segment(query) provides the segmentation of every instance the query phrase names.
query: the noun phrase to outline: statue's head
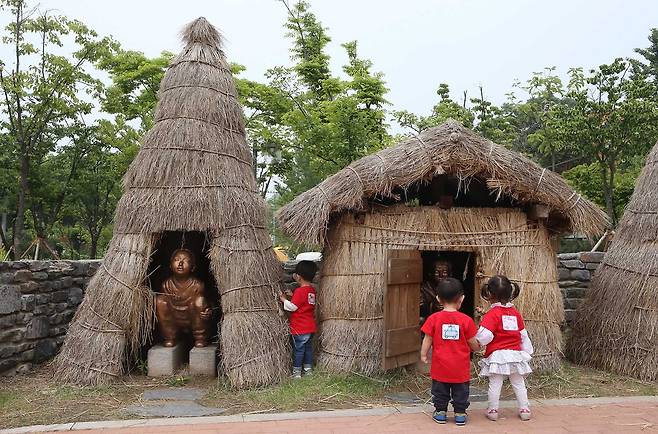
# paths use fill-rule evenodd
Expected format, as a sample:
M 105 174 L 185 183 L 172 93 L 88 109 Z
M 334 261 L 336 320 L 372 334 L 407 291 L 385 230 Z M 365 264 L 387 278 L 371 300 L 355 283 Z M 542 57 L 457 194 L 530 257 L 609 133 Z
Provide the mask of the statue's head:
M 445 260 L 440 259 L 433 262 L 433 276 L 436 281 L 445 278 L 451 277 L 452 269 L 451 263 Z
M 186 249 L 176 249 L 172 254 L 170 260 L 170 268 L 172 272 L 176 275 L 181 276 L 186 276 L 190 274 L 194 271 L 195 267 L 195 256 L 190 250 Z

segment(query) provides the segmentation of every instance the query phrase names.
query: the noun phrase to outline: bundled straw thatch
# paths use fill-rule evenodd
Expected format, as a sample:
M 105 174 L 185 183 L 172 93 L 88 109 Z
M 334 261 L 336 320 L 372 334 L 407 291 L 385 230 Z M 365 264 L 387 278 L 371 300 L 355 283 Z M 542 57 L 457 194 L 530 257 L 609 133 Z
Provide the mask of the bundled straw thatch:
M 613 240 L 603 261 L 595 273 L 585 300 L 579 309 L 568 348 L 570 357 L 576 362 L 602 369 L 651 381 L 658 380 L 658 143 L 651 152 L 636 184 L 635 190 L 617 229 Z
M 536 351 L 533 363 L 537 369 L 553 369 L 559 366 L 561 355 L 561 334 L 559 326 L 564 317 L 561 294 L 557 284 L 555 253 L 550 241 L 551 236 L 546 228 L 528 221 L 526 214 L 519 210 L 506 208 L 456 208 L 445 210 L 434 207 L 411 207 L 402 204 L 391 207 L 376 209 L 361 218 L 348 214 L 342 216 L 329 232 L 328 245 L 323 256 L 321 287 L 318 293 L 321 326 L 319 363 L 329 371 L 346 372 L 354 370 L 369 374 L 381 370 L 384 301 L 388 250 L 461 251 L 473 252 L 479 274 L 477 288 L 490 276 L 504 273 L 524 288 L 515 304 L 522 311 Z M 480 306 L 484 307 L 484 301 L 478 299 Z
M 318 300 L 320 315 L 320 350 L 319 363 L 329 370 L 343 372 L 355 370 L 371 374 L 384 368 L 382 346 L 385 335 L 384 303 L 387 291 L 386 269 L 390 250 L 451 251 L 469 252 L 477 267 L 474 301 L 482 306 L 478 290 L 490 276 L 503 273 L 522 286 L 521 296 L 516 303 L 524 317 L 536 348 L 534 363 L 537 369 L 552 369 L 559 366 L 562 350 L 560 326 L 564 317 L 561 294 L 557 282 L 555 255 L 556 235 L 563 231 L 572 230 L 592 236 L 602 233 L 608 221 L 602 210 L 573 191 L 560 176 L 540 167 L 528 159 L 479 136 L 455 122 L 450 121 L 395 146 L 358 160 L 312 189 L 300 195 L 278 213 L 279 225 L 299 242 L 323 245 L 323 262 Z M 485 182 L 490 194 L 502 200 L 485 202 L 485 207 L 441 209 L 435 206 L 392 205 L 400 191 L 414 188 L 444 174 L 458 178 L 461 190 L 468 193 L 469 185 L 474 179 Z M 532 204 L 546 205 L 550 210 L 548 218 L 535 221 L 528 219 L 525 207 Z M 382 197 L 394 197 L 387 206 L 380 206 Z M 403 358 L 394 362 L 402 366 L 409 362 Z M 400 315 L 413 314 L 413 305 Z
M 558 175 L 537 165 L 529 159 L 481 137 L 454 121 L 448 121 L 440 126 L 426 130 L 418 136 L 406 140 L 397 145 L 356 161 L 315 187 L 300 195 L 278 213 L 277 217 L 282 229 L 297 240 L 309 244 L 324 245 L 330 215 L 348 211 L 360 211 L 368 208 L 368 200 L 376 196 L 388 196 L 398 187 L 404 188 L 419 182 L 428 181 L 435 176 L 445 173 L 456 176 L 465 181 L 473 177 L 485 180 L 491 191 L 511 197 L 522 203 L 537 203 L 547 205 L 552 211 L 550 219 L 556 230 L 580 232 L 590 235 L 600 234 L 608 223 L 605 213 L 598 207 L 580 196 Z
M 88 384 L 104 383 L 123 373 L 130 358 L 149 338 L 153 325 L 153 299 L 151 291 L 145 286 L 151 254 L 159 235 L 166 231 L 203 231 L 210 240 L 210 268 L 218 287 L 222 311 L 220 338 L 222 369 L 233 385 L 240 387 L 260 385 L 277 381 L 286 374 L 289 361 L 286 325 L 278 310 L 276 295 L 282 289 L 281 268 L 275 257 L 265 225 L 266 213 L 265 203 L 257 192 L 250 151 L 246 141 L 242 110 L 237 99 L 235 86 L 221 46 L 221 35 L 203 17 L 187 25 L 182 34 L 185 48 L 172 62 L 161 83 L 154 127 L 145 135 L 143 145 L 124 178 L 125 192 L 116 209 L 114 236 L 101 267 L 90 283 L 83 302 L 71 324 L 64 346 L 56 361 L 58 375 L 62 380 Z

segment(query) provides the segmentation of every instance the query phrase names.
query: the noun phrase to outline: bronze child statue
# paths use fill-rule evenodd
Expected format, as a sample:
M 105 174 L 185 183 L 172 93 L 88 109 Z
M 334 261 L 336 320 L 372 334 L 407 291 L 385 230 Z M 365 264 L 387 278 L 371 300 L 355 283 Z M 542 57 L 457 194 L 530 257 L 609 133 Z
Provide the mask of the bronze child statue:
M 179 331 L 191 330 L 195 347 L 203 347 L 207 346 L 208 327 L 211 316 L 211 310 L 206 298 L 204 282 L 197 278 L 192 273 L 195 267 L 195 258 L 193 253 L 186 249 L 178 249 L 173 252 L 170 261 L 170 268 L 173 274 L 161 284 L 161 293 L 156 295 L 156 314 L 160 331 L 164 340 L 163 345 L 168 348 L 175 345 Z

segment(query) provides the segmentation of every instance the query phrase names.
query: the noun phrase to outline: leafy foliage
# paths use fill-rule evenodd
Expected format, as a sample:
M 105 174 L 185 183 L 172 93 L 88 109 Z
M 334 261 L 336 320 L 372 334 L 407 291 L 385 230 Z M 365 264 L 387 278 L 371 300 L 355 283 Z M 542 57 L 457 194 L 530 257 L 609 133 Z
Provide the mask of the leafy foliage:
M 452 118 L 492 140 L 524 154 L 562 174 L 579 191 L 603 207 L 614 220 L 621 215 L 646 154 L 658 136 L 658 29 L 650 29 L 647 47 L 635 49 L 636 58 L 615 59 L 588 72 L 575 66 L 568 71 L 569 81 L 564 83 L 553 66 L 533 74 L 527 81 L 516 83 L 500 107 L 487 99 L 482 86 L 475 97 L 464 92 L 454 100 L 448 83 L 438 84 L 437 101 L 428 115 L 390 108 L 384 76 L 369 59 L 360 58 L 357 40 L 341 44 L 348 58 L 341 71 L 333 71 L 328 50 L 331 38 L 306 1 L 278 0 L 287 13 L 283 34 L 290 40 L 291 65 L 271 67 L 262 81 L 243 79 L 244 66 L 232 65 L 252 152 L 255 174 L 262 195 L 270 200 L 272 211 L 356 159 L 390 145 L 389 119 L 415 134 Z M 14 55 L 0 61 L 0 205 L 0 238 L 2 249 L 16 257 L 38 245 L 47 256 L 96 257 L 102 254 L 112 234 L 112 217 L 121 192 L 120 179 L 137 152 L 142 135 L 151 127 L 160 81 L 173 54 L 166 51 L 151 59 L 139 51 L 124 49 L 117 41 L 99 35 L 80 21 L 28 6 L 28 0 L 0 0 L 0 7 L 10 19 L 1 38 Z M 304 248 L 290 242 L 272 226 L 275 240 L 295 251 Z

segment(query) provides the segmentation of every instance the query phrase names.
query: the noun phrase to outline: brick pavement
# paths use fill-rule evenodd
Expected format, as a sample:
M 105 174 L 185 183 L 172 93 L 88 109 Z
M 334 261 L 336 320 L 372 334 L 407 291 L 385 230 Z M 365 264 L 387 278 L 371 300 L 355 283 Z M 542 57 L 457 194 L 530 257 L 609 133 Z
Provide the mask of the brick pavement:
M 658 398 L 641 397 L 635 402 L 632 398 L 620 399 L 612 398 L 556 401 L 533 406 L 533 420 L 526 422 L 519 421 L 513 408 L 501 409 L 501 418 L 496 422 L 487 421 L 481 409 L 470 410 L 468 426 L 458 427 L 453 424 L 439 425 L 433 422 L 430 417 L 431 408 L 419 407 L 392 409 L 354 410 L 330 412 L 300 413 L 175 419 L 165 420 L 161 419 L 69 424 L 58 426 L 57 431 L 74 430 L 78 433 L 126 434 L 149 433 L 200 433 L 205 434 L 218 433 L 245 434 L 268 433 L 282 434 L 286 433 L 345 434 L 375 434 L 429 432 L 464 433 L 606 433 L 658 433 Z M 51 425 L 50 431 L 41 426 L 40 432 L 56 432 Z M 29 432 L 19 430 L 7 430 L 7 432 Z

